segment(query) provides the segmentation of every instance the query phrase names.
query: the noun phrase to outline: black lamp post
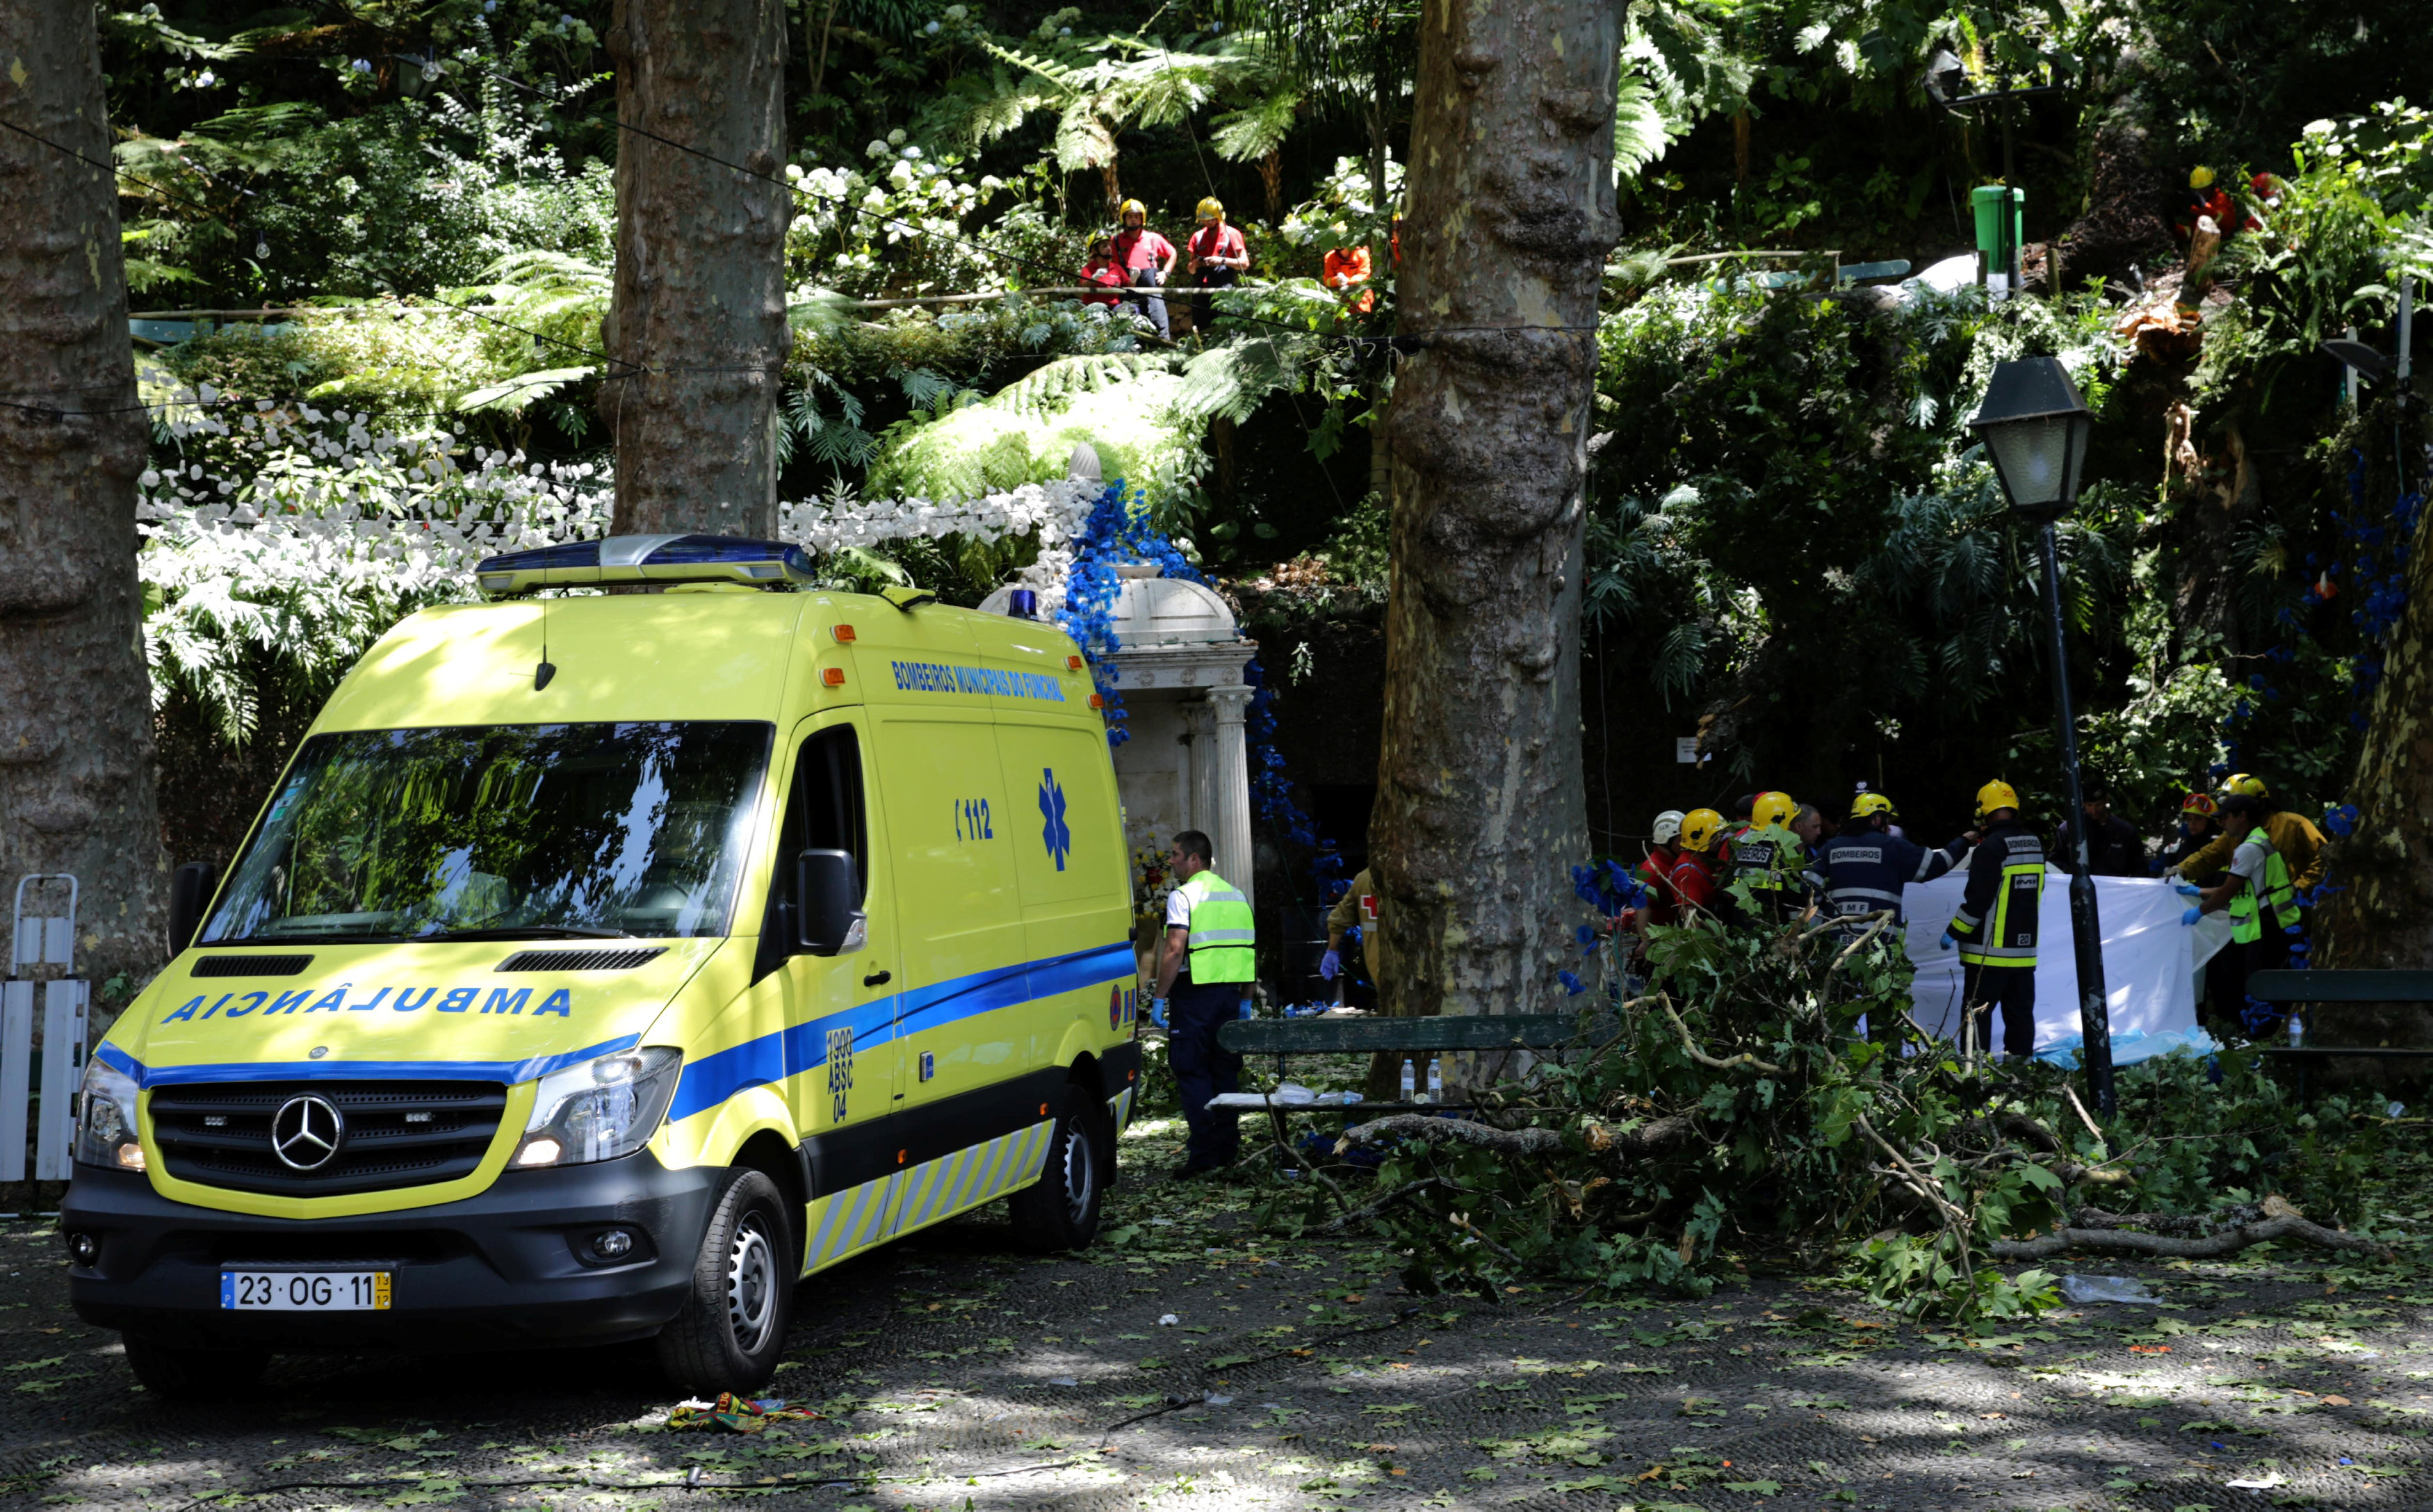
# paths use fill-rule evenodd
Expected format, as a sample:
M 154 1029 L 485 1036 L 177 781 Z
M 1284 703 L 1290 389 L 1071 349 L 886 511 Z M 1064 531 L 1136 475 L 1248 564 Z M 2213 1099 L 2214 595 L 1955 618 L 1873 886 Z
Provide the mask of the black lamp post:
M 2100 1109 L 2109 1116 L 2116 1104 L 2097 899 L 2089 871 L 2087 830 L 2067 667 L 2065 626 L 2059 593 L 2055 521 L 2074 507 L 2093 419 L 2060 360 L 2048 356 L 1997 364 L 1983 404 L 1969 424 L 1982 437 L 2014 511 L 2037 524 L 2059 740 L 2074 845 L 2069 856 L 2071 920 L 2087 1080 Z

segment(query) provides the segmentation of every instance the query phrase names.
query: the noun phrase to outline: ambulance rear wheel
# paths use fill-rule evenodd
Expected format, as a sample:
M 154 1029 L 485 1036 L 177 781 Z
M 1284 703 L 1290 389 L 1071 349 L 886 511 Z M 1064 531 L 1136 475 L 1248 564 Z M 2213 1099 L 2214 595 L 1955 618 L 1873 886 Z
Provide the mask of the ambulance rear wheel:
M 1096 1127 L 1097 1107 L 1084 1088 L 1068 1084 L 1052 1131 L 1046 1165 L 1040 1181 L 1008 1198 L 1017 1244 L 1031 1252 L 1046 1253 L 1086 1248 L 1098 1230 L 1105 1178 L 1105 1142 Z
M 746 1391 L 765 1384 L 774 1374 L 787 1338 L 797 1270 L 791 1227 L 783 1195 L 767 1176 L 752 1169 L 731 1170 L 706 1227 L 684 1307 L 657 1336 L 657 1351 L 663 1368 L 674 1385 L 706 1398 L 722 1391 Z
M 215 1351 L 167 1346 L 136 1334 L 124 1336 L 124 1354 L 133 1373 L 150 1395 L 166 1400 L 186 1402 L 226 1398 L 228 1393 L 257 1383 L 267 1368 L 268 1353 L 244 1351 Z

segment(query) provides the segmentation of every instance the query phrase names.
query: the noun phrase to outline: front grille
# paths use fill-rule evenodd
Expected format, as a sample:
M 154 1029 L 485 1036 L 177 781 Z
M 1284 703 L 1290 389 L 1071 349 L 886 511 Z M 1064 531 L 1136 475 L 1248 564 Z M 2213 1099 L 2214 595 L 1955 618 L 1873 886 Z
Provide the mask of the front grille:
M 510 955 L 494 969 L 498 972 L 587 971 L 621 971 L 638 967 L 665 953 L 666 946 L 627 948 L 525 950 Z
M 195 962 L 190 974 L 194 977 L 290 977 L 301 974 L 315 959 L 310 955 L 266 955 L 263 956 L 210 956 L 201 958 Z
M 181 1180 L 231 1190 L 295 1196 L 330 1196 L 445 1182 L 468 1175 L 478 1166 L 496 1134 L 506 1101 L 506 1087 L 497 1082 L 444 1080 L 315 1080 L 221 1082 L 157 1087 L 149 1095 L 148 1113 L 166 1172 Z M 272 1150 L 273 1117 L 291 1098 L 310 1092 L 335 1106 L 346 1122 L 336 1153 L 315 1170 L 297 1171 Z

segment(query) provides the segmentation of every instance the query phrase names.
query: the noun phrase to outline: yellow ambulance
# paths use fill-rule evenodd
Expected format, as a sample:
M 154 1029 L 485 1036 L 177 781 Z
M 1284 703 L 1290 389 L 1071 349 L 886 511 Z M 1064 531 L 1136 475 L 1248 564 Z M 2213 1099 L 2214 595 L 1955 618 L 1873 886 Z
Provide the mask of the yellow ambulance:
M 1079 648 L 1049 624 L 947 607 L 908 589 L 878 597 L 820 591 L 799 547 L 699 535 L 615 537 L 491 557 L 477 571 L 485 602 L 425 610 L 393 628 L 349 671 L 298 748 L 224 878 L 181 867 L 172 895 L 173 962 L 128 1009 L 88 1062 L 63 1230 L 78 1314 L 121 1333 L 138 1378 L 160 1394 L 226 1393 L 281 1351 L 474 1349 L 653 1338 L 674 1384 L 701 1393 L 759 1385 L 779 1358 L 798 1278 L 992 1200 L 1008 1198 L 1019 1243 L 1047 1250 L 1089 1243 L 1140 1072 L 1129 875 L 1104 720 Z

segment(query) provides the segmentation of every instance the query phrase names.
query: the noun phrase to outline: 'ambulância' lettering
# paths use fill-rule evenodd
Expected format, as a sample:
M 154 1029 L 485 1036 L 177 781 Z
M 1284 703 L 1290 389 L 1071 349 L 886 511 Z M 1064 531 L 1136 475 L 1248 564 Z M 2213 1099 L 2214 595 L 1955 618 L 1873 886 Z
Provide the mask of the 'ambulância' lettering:
M 442 994 L 438 988 L 381 988 L 365 1000 L 351 1000 L 351 983 L 327 990 L 315 1001 L 313 988 L 272 995 L 268 993 L 223 994 L 215 1001 L 207 994 L 193 997 L 163 1018 L 162 1023 L 242 1017 L 258 1010 L 265 1013 L 374 1011 L 385 1004 L 389 1011 L 410 1013 L 431 1005 L 445 1012 L 570 1017 L 571 1000 L 570 989 L 557 988 L 534 1006 L 531 988 L 490 988 L 485 1000 L 481 987 L 458 987 Z

